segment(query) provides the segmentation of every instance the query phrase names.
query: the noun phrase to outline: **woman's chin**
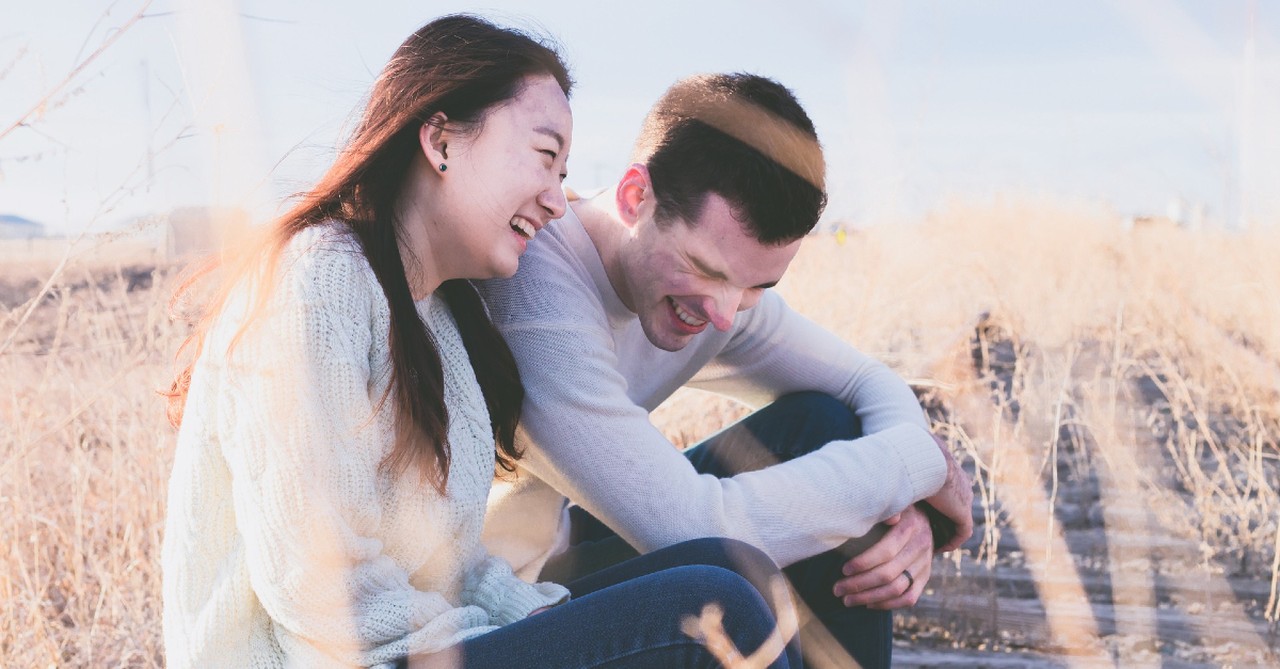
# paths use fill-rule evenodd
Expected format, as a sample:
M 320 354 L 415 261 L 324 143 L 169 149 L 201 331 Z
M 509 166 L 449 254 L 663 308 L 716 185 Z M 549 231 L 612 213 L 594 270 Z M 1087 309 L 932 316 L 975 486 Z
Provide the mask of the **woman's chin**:
M 489 279 L 501 279 L 510 278 L 515 275 L 519 267 L 519 257 L 496 263 L 488 269 L 488 273 L 485 276 L 476 278 Z

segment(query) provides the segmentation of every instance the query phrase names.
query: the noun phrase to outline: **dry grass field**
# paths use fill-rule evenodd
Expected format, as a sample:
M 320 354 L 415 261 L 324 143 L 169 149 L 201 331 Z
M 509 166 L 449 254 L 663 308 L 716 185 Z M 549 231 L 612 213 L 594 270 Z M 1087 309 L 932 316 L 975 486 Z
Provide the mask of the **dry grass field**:
M 1280 230 L 1236 235 L 1155 227 L 1123 232 L 1114 216 L 1095 208 L 1013 202 L 946 208 L 921 225 L 853 232 L 842 244 L 828 235 L 809 239 L 779 289 L 801 311 L 888 363 L 911 381 L 934 422 L 975 476 L 979 530 L 963 551 L 936 561 L 931 590 L 916 608 L 898 617 L 899 666 L 1121 666 L 1126 667 L 1275 666 L 1280 492 Z M 93 251 L 78 255 L 49 282 L 56 264 L 5 260 L 0 283 L 0 666 L 162 666 L 159 553 L 173 440 L 159 395 L 184 329 L 166 316 L 173 268 L 153 263 L 119 262 Z M 682 392 L 657 411 L 656 419 L 675 441 L 688 444 L 744 411 L 715 397 Z

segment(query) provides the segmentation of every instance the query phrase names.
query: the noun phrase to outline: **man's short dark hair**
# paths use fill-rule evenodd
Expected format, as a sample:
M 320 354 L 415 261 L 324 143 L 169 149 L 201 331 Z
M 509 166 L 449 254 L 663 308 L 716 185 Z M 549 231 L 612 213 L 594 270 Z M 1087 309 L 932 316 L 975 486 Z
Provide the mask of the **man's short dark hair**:
M 662 225 L 678 218 L 692 225 L 701 214 L 707 195 L 714 192 L 727 200 L 734 212 L 758 241 L 768 244 L 792 242 L 808 233 L 815 225 L 826 203 L 824 161 L 813 124 L 790 90 L 770 79 L 748 73 L 698 75 L 678 81 L 658 100 L 647 115 L 633 151 L 632 161 L 646 163 L 657 201 L 656 220 Z

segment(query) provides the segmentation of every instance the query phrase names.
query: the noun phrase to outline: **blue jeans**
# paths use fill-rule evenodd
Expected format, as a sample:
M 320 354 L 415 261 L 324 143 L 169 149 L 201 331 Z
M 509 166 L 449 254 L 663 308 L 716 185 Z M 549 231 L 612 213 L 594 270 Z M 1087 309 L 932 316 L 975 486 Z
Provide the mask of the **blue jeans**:
M 685 451 L 697 471 L 723 477 L 767 467 L 811 452 L 831 441 L 862 437 L 861 423 L 852 411 L 837 399 L 814 391 L 787 395 Z M 821 626 L 861 667 L 871 669 L 891 666 L 893 625 L 891 612 L 845 606 L 832 592 L 835 582 L 842 577 L 841 566 L 856 553 L 851 542 L 790 566 L 783 570 L 795 590 L 816 616 L 800 631 L 810 648 L 820 645 L 811 641 L 822 637 L 814 626 Z M 605 525 L 578 507 L 571 507 L 571 547 L 548 563 L 541 576 L 547 580 L 567 582 L 636 554 L 635 550 Z
M 745 656 L 756 650 L 777 626 L 769 588 L 770 578 L 781 574 L 766 554 L 744 543 L 726 539 L 700 539 L 679 544 L 614 565 L 568 584 L 573 598 L 568 602 L 467 641 L 441 656 L 415 658 L 409 665 L 463 669 L 534 667 L 550 669 L 582 669 L 598 667 L 613 669 L 715 668 L 721 666 L 702 644 L 680 631 L 682 617 L 699 614 L 707 603 L 718 603 L 724 611 L 723 625 L 727 635 Z M 783 654 L 768 665 L 771 669 L 799 669 L 802 665 L 798 639 L 793 639 Z

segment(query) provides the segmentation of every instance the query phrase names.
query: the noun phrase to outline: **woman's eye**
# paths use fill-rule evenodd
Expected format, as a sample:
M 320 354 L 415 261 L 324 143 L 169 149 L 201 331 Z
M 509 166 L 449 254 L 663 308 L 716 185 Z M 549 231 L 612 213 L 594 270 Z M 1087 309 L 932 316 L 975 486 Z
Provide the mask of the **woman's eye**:
M 554 161 L 558 157 L 557 153 L 553 150 L 545 149 L 547 150 L 540 150 L 540 152 L 550 157 Z

